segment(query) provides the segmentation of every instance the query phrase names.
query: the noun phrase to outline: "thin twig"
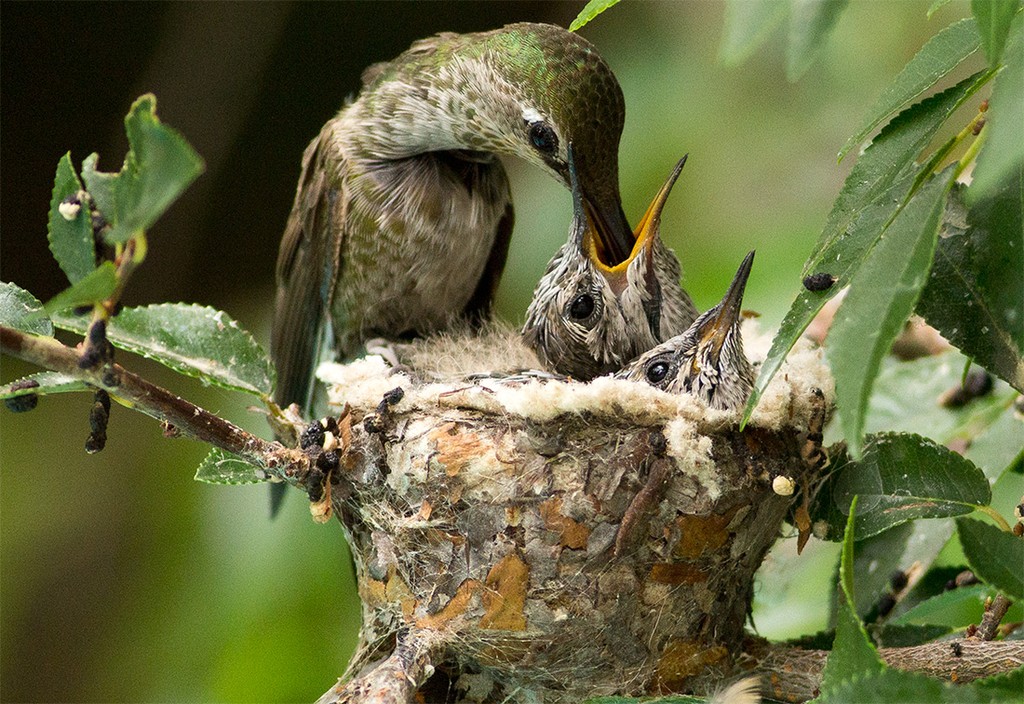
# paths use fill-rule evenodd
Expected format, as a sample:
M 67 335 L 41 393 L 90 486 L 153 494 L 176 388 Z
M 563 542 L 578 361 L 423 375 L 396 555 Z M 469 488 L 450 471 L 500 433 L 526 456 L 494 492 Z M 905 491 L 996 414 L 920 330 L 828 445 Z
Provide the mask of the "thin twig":
M 1000 593 L 991 602 L 987 604 L 980 624 L 977 630 L 977 637 L 986 641 L 991 641 L 995 636 L 1001 622 L 1012 603 L 1007 597 Z
M 923 674 L 953 682 L 965 683 L 986 677 L 1009 672 L 1024 665 L 1024 641 L 984 641 L 973 637 L 956 641 L 939 641 L 916 646 L 883 648 L 878 651 L 886 665 L 900 670 Z M 804 702 L 817 696 L 823 670 L 830 651 L 797 649 L 783 646 L 771 646 L 766 654 L 759 656 L 758 671 L 767 674 L 771 687 L 767 694 L 781 701 Z
M 265 469 L 282 479 L 301 483 L 309 470 L 309 458 L 299 450 L 287 448 L 279 443 L 265 440 L 126 370 L 118 364 L 107 364 L 95 369 L 83 369 L 79 367 L 80 354 L 53 338 L 28 334 L 0 325 L 0 351 L 33 364 L 80 379 L 115 396 L 134 409 L 172 426 L 182 434 L 232 453 Z
M 389 657 L 368 671 L 347 682 L 340 682 L 321 696 L 316 704 L 411 704 L 416 701 L 417 691 L 434 672 L 434 660 L 437 652 L 445 646 L 445 632 L 437 630 L 413 628 L 399 635 L 395 649 Z

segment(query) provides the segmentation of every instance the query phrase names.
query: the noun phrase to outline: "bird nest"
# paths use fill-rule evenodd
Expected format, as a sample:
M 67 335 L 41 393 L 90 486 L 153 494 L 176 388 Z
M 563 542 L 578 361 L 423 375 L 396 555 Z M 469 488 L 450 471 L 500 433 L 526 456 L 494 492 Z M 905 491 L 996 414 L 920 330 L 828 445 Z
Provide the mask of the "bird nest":
M 389 365 L 379 356 L 320 367 L 334 411 L 343 417 L 347 448 L 331 485 L 330 504 L 345 527 L 356 562 L 363 617 L 360 645 L 344 681 L 324 701 L 342 701 L 358 692 L 367 700 L 373 671 L 407 644 L 428 633 L 427 667 L 406 675 L 427 701 L 514 701 L 575 702 L 594 695 L 700 691 L 736 669 L 753 592 L 753 576 L 797 499 L 814 478 L 816 464 L 806 459 L 833 400 L 832 384 L 818 350 L 799 344 L 768 387 L 745 429 L 739 430 L 740 411 L 713 411 L 691 397 L 671 395 L 643 384 L 603 377 L 587 383 L 521 376 L 465 377 L 471 369 L 505 370 L 531 361 L 516 335 L 494 330 L 481 337 L 446 337 L 397 350 L 406 367 Z M 747 348 L 754 358 L 766 345 L 746 329 Z

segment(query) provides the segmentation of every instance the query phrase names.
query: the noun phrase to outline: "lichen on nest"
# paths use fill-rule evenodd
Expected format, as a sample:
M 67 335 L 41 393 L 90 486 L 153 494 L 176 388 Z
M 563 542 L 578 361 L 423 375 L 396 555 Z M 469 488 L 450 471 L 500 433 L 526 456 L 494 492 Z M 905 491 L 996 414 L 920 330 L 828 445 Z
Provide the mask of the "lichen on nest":
M 518 686 L 546 692 L 539 702 L 571 702 L 599 694 L 683 691 L 702 686 L 699 679 L 728 671 L 741 639 L 755 572 L 796 496 L 781 496 L 771 488 L 778 475 L 806 484 L 815 472 L 800 456 L 804 435 L 833 399 L 833 387 L 819 350 L 799 344 L 767 389 L 745 432 L 737 433 L 741 410 L 717 411 L 688 396 L 668 394 L 646 384 L 604 377 L 586 383 L 518 372 L 534 365 L 516 330 L 494 324 L 479 334 L 462 332 L 389 347 L 384 356 L 372 354 L 347 364 L 323 364 L 318 371 L 336 413 L 349 408 L 353 441 L 333 501 L 356 557 L 363 608 L 363 644 L 349 672 L 366 671 L 403 632 L 438 631 L 452 680 L 488 675 L 493 692 L 459 701 L 515 701 Z M 744 332 L 751 360 L 760 361 L 769 343 L 747 323 Z

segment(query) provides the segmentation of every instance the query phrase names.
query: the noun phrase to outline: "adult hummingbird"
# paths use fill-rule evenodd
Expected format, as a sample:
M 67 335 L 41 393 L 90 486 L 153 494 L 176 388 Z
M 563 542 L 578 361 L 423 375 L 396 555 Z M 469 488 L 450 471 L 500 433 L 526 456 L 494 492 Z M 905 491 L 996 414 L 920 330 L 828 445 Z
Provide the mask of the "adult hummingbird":
M 556 372 L 584 380 L 619 370 L 625 363 L 657 344 L 686 330 L 697 316 L 696 308 L 680 284 L 680 265 L 675 255 L 660 239 L 660 218 L 665 202 L 686 161 L 686 157 L 680 160 L 637 226 L 634 245 L 628 257 L 613 265 L 602 256 L 600 234 L 593 229 L 587 216 L 583 190 L 573 166 L 576 151 L 574 144 L 570 151 L 569 166 L 574 208 L 568 240 L 553 257 L 537 286 L 527 314 L 523 330 L 524 338 L 546 365 Z
M 510 187 L 498 155 L 519 156 L 568 185 L 567 147 L 575 143 L 580 190 L 602 260 L 614 266 L 632 250 L 633 236 L 619 201 L 617 151 L 624 120 L 623 94 L 609 67 L 588 41 L 557 26 L 522 23 L 487 32 L 468 34 L 444 33 L 416 42 L 395 60 L 371 66 L 364 72 L 362 91 L 326 124 L 306 150 L 293 207 L 280 246 L 271 351 L 279 375 L 275 398 L 282 406 L 296 402 L 308 413 L 312 403 L 313 371 L 324 348 L 337 357 L 350 357 L 370 337 L 398 338 L 442 329 L 456 317 L 485 318 L 505 262 L 513 222 Z
M 754 251 L 750 251 L 743 261 L 722 301 L 717 305 L 699 316 L 685 332 L 646 352 L 615 375 L 620 378 L 642 381 L 672 393 L 687 393 L 699 397 L 710 407 L 718 409 L 736 409 L 746 402 L 753 387 L 754 372 L 744 352 L 740 330 L 740 314 L 743 295 L 754 257 Z

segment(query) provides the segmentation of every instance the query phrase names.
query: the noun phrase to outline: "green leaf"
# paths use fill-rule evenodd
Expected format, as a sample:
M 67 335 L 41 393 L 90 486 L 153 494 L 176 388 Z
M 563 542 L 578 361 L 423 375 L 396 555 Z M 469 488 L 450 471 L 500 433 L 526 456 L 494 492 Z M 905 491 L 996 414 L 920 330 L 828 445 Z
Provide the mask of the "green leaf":
M 839 528 L 848 518 L 853 497 L 859 496 L 857 534 L 863 539 L 910 520 L 967 514 L 992 500 L 990 486 L 983 473 L 967 459 L 920 436 L 908 434 L 881 433 L 868 437 L 862 460 L 854 462 L 842 450 L 830 451 L 833 472 L 820 488 L 811 510 L 813 521 L 824 520 L 828 526 L 826 540 L 839 539 Z
M 115 217 L 119 217 L 119 211 L 117 189 L 121 173 L 102 172 L 97 169 L 99 155 L 93 152 L 83 161 L 81 173 L 88 190 L 89 194 L 97 208 L 102 214 L 107 223 L 113 223 Z
M 51 316 L 68 309 L 97 303 L 106 300 L 114 293 L 118 282 L 115 268 L 112 262 L 107 261 L 102 263 L 90 273 L 71 286 L 55 296 L 45 304 L 44 308 Z
M 868 248 L 874 244 L 881 232 L 868 232 L 865 241 L 862 222 L 872 205 L 888 215 L 881 221 L 886 222 L 905 205 L 905 200 L 922 169 L 915 160 L 932 140 L 937 130 L 957 109 L 993 76 L 989 73 L 980 71 L 948 89 L 924 100 L 901 112 L 881 131 L 858 159 L 833 205 L 815 249 L 805 265 L 803 275 L 814 273 L 836 261 L 836 266 L 826 269 L 835 275 L 855 267 Z M 902 183 L 910 177 L 910 183 Z
M 930 7 L 928 8 L 927 13 L 927 19 L 931 19 L 932 15 L 940 9 L 950 2 L 950 0 L 934 0 Z
M 959 438 L 972 442 L 967 456 L 984 470 L 988 479 L 995 479 L 993 471 L 1002 469 L 1013 458 L 1013 443 L 1006 443 L 1009 447 L 993 453 L 986 452 L 984 458 L 974 459 L 973 455 L 980 438 L 985 438 L 991 432 L 995 432 L 994 441 L 1013 438 L 1013 425 L 1005 426 L 1001 416 L 1012 417 L 1011 402 L 1015 392 L 1006 385 L 997 381 L 991 393 L 960 408 L 945 408 L 938 403 L 941 395 L 960 384 L 967 359 L 953 349 L 942 354 L 929 356 L 910 361 L 902 361 L 894 357 L 885 357 L 870 400 L 866 421 L 866 432 L 896 431 L 923 435 L 942 445 Z
M 879 630 L 877 635 L 880 647 L 909 647 L 923 644 L 937 639 L 952 632 L 953 628 L 940 625 L 896 625 L 888 624 Z
M 107 337 L 113 345 L 159 362 L 179 372 L 219 386 L 264 396 L 272 392 L 275 376 L 273 367 L 266 354 L 250 334 L 223 312 L 208 307 L 180 303 L 155 305 L 138 308 L 126 308 L 108 322 Z M 56 318 L 58 327 L 84 333 L 89 323 L 81 318 L 63 315 Z
M 66 153 L 58 163 L 50 207 L 48 227 L 48 237 L 50 249 L 59 265 L 73 285 L 96 269 L 96 257 L 91 218 L 87 202 L 79 204 L 76 213 L 74 207 L 62 214 L 61 207 L 64 200 L 70 197 L 77 197 L 82 190 L 82 185 L 71 162 L 70 153 Z M 66 214 L 72 215 L 69 220 Z
M 1024 437 L 1024 416 L 1014 411 L 1010 403 L 1007 408 L 989 425 L 984 433 L 974 439 L 967 450 L 966 457 L 983 470 L 987 478 L 993 483 L 1002 478 L 1004 474 L 1017 468 L 1018 474 L 1024 465 L 1024 451 L 1020 438 Z
M 739 64 L 761 45 L 786 16 L 788 10 L 786 0 L 761 0 L 757 2 L 746 0 L 726 0 L 725 11 L 724 34 L 719 53 L 721 62 L 731 65 Z
M 984 581 L 996 587 L 1015 600 L 1024 599 L 1024 540 L 987 523 L 970 519 L 960 518 L 956 521 L 961 545 L 975 575 Z
M 931 273 L 916 310 L 948 340 L 984 367 L 1005 380 L 1020 391 L 1024 390 L 1024 235 L 1024 161 L 1007 183 L 990 198 L 978 202 L 968 212 L 963 204 L 961 187 L 952 190 Z
M 976 584 L 942 592 L 925 600 L 892 621 L 894 625 L 939 625 L 957 629 L 979 622 L 984 611 L 984 602 L 994 594 L 992 588 L 986 585 Z
M 265 481 L 267 476 L 264 469 L 233 454 L 214 447 L 196 470 L 195 480 L 208 483 L 234 485 L 259 483 Z
M 986 141 L 980 152 L 973 174 L 973 181 L 967 197 L 971 201 L 992 197 L 1014 170 L 1019 170 L 1024 162 L 1024 141 L 1021 137 L 1021 126 L 1024 122 L 1024 13 L 1018 13 L 1013 22 L 1003 57 L 1004 67 L 996 78 L 986 118 Z
M 978 26 L 983 47 L 990 66 L 994 68 L 998 65 L 1010 30 L 1011 23 L 1020 6 L 1020 0 L 971 0 L 971 9 Z
M 94 391 L 93 387 L 78 379 L 58 372 L 45 371 L 32 374 L 0 387 L 0 400 L 32 394 L 43 395 L 58 393 L 86 391 Z M 24 382 L 31 382 L 32 386 L 27 386 Z
M 46 315 L 42 303 L 27 291 L 12 283 L 0 282 L 0 324 L 31 334 L 53 336 L 53 326 L 50 320 Z
M 854 579 L 858 589 L 854 607 L 858 616 L 865 619 L 872 613 L 881 595 L 889 592 L 891 576 L 898 571 L 904 571 L 916 562 L 926 567 L 930 565 L 948 541 L 953 532 L 953 525 L 948 521 L 914 521 L 904 523 L 859 541 L 853 565 Z M 833 610 L 840 608 L 841 595 L 836 592 L 833 596 Z
M 853 678 L 882 672 L 885 668 L 856 612 L 854 605 L 854 576 L 853 572 L 856 504 L 858 500 L 855 496 L 849 508 L 849 514 L 844 533 L 840 565 L 841 604 L 838 609 L 835 640 L 823 670 L 821 686 L 822 701 L 835 693 L 842 684 Z
M 869 403 L 865 429 L 869 433 L 887 431 L 913 433 L 925 436 L 944 446 L 955 440 L 967 441 L 968 447 L 965 456 L 981 469 L 990 482 L 994 482 L 1011 466 L 1023 451 L 1019 439 L 1024 436 L 1024 418 L 1014 412 L 1012 405 L 1017 393 L 1005 383 L 997 380 L 991 393 L 960 408 L 945 408 L 938 403 L 940 396 L 959 385 L 967 359 L 954 350 L 905 362 L 890 356 L 884 360 Z
M 794 83 L 807 70 L 820 52 L 847 4 L 849 0 L 790 0 L 789 38 L 787 48 L 787 79 Z
M 963 685 L 948 683 L 925 675 L 893 669 L 885 669 L 865 676 L 849 679 L 822 696 L 814 702 L 822 704 L 829 704 L 833 702 L 847 704 L 854 702 L 858 704 L 890 704 L 894 702 L 927 702 L 931 704 L 965 704 L 972 702 L 997 700 L 980 699 L 973 685 Z
M 950 25 L 931 38 L 903 69 L 893 82 L 882 94 L 871 109 L 862 127 L 845 144 L 839 153 L 839 161 L 854 147 L 859 144 L 886 118 L 920 96 L 940 79 L 949 73 L 977 50 L 980 43 L 976 25 L 973 19 L 967 18 Z
M 175 131 L 161 123 L 155 114 L 156 100 L 150 93 L 135 101 L 125 121 L 130 148 L 121 171 L 115 174 L 96 171 L 97 155 L 90 155 L 83 164 L 82 175 L 97 206 L 112 228 L 104 234 L 107 241 L 113 243 L 124 242 L 149 228 L 203 170 L 203 162 L 188 143 Z
M 868 400 L 882 360 L 913 310 L 928 276 L 949 188 L 952 182 L 955 167 L 951 165 L 944 173 L 928 180 L 885 230 L 879 242 L 853 277 L 848 294 L 836 315 L 829 333 L 828 357 L 835 381 L 837 405 L 841 414 L 842 425 L 849 449 L 854 457 L 859 456 Z
M 569 30 L 574 32 L 583 27 L 601 13 L 613 6 L 617 4 L 621 0 L 590 0 L 580 13 L 569 26 Z
M 920 171 L 915 159 L 928 144 L 939 127 L 961 104 L 990 79 L 991 74 L 977 73 L 954 86 L 903 111 L 887 125 L 858 159 L 837 198 L 816 246 L 804 267 L 804 275 L 822 272 L 831 274 L 837 278 L 837 284 L 823 292 L 801 291 L 787 313 L 764 362 L 745 412 L 747 418 L 789 351 L 823 305 L 846 285 L 878 240 L 886 225 L 904 205 Z
M 1018 668 L 1009 673 L 977 680 L 972 683 L 971 687 L 979 691 L 981 701 L 992 702 L 1019 702 L 1021 693 L 1024 689 L 1024 668 Z

